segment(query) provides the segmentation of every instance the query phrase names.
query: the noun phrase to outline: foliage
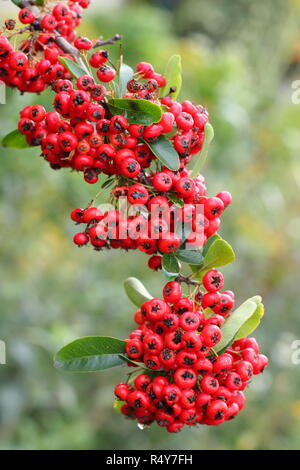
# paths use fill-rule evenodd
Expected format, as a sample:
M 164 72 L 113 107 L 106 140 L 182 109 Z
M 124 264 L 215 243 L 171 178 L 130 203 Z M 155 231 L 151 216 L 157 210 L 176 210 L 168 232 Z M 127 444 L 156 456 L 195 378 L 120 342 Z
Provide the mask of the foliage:
M 76 250 L 68 240 L 72 228 L 66 217 L 70 208 L 92 197 L 93 189 L 81 183 L 80 177 L 63 172 L 49 172 L 34 149 L 15 150 L 1 149 L 0 186 L 1 244 L 1 338 L 7 342 L 7 366 L 1 366 L 0 408 L 1 422 L 1 448 L 154 449 L 298 449 L 300 432 L 299 375 L 290 358 L 292 340 L 298 339 L 299 323 L 298 302 L 299 242 L 298 192 L 300 107 L 291 103 L 291 82 L 299 77 L 298 55 L 299 45 L 299 7 L 297 2 L 247 2 L 215 2 L 188 0 L 182 10 L 170 12 L 137 1 L 99 14 L 99 5 L 82 33 L 93 36 L 100 31 L 105 38 L 115 31 L 125 35 L 126 60 L 131 65 L 144 58 L 161 66 L 177 50 L 184 58 L 184 74 L 182 94 L 207 105 L 217 132 L 210 149 L 210 159 L 205 168 L 209 185 L 217 191 L 221 185 L 232 192 L 235 201 L 227 215 L 221 235 L 235 246 L 239 261 L 226 268 L 226 288 L 238 286 L 240 305 L 249 292 L 261 292 L 269 313 L 258 336 L 271 354 L 271 366 L 248 393 L 250 413 L 246 413 L 223 429 L 200 429 L 193 433 L 186 431 L 171 438 L 157 428 L 147 432 L 133 431 L 131 423 L 111 415 L 111 384 L 119 379 L 118 368 L 103 374 L 85 375 L 63 374 L 52 368 L 52 355 L 60 346 L 81 335 L 98 335 L 105 325 L 106 334 L 125 338 L 128 329 L 128 309 L 131 305 L 119 286 L 130 270 L 147 285 L 154 296 L 160 296 L 161 276 L 149 278 L 144 267 L 145 257 L 137 253 L 118 262 L 115 253 L 101 254 L 96 264 L 93 251 Z M 1 136 L 14 128 L 19 108 L 37 99 L 7 91 L 7 106 L 1 105 Z M 50 93 L 41 99 L 50 110 Z M 194 19 L 199 10 L 202 26 Z M 185 37 L 177 37 L 179 30 Z

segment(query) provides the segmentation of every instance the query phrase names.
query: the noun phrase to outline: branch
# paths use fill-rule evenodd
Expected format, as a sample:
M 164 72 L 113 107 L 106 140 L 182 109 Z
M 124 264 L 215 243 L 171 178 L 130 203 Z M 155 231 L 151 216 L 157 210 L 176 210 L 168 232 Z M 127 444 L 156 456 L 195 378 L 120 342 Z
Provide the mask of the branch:
M 61 50 L 67 54 L 71 55 L 80 66 L 85 70 L 88 75 L 90 74 L 86 66 L 78 49 L 76 48 L 71 44 L 62 36 L 55 30 L 52 32 L 56 35 L 54 40 L 57 45 Z
M 54 40 L 57 46 L 65 53 L 72 56 L 79 65 L 89 74 L 89 72 L 86 66 L 78 49 L 68 42 L 64 37 L 60 35 L 58 31 L 54 30 L 53 33 L 55 36 Z M 93 47 L 94 48 L 100 47 L 104 45 L 113 44 L 117 41 L 121 40 L 122 36 L 120 34 L 116 34 L 110 38 L 106 40 L 97 40 Z M 26 8 L 30 10 L 35 10 L 36 5 L 34 0 L 22 0 L 19 5 L 20 8 Z M 40 18 L 37 18 L 36 22 L 40 22 Z
M 176 278 L 175 280 L 180 283 L 183 282 L 187 284 L 188 285 L 200 285 L 199 281 L 193 280 L 187 277 L 182 275 L 183 274 L 179 274 Z
M 104 45 L 113 44 L 118 41 L 122 39 L 122 36 L 120 34 L 116 34 L 110 38 L 106 40 L 100 40 L 96 41 L 96 42 L 93 46 L 93 48 L 97 48 L 102 46 Z

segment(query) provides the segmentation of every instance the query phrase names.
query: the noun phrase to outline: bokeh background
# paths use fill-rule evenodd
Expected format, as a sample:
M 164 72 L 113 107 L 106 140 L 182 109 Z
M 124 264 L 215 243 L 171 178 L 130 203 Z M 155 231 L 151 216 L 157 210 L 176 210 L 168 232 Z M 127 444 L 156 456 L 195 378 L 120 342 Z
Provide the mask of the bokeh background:
M 300 78 L 300 0 L 176 0 L 113 0 L 109 2 L 95 0 L 80 31 L 91 38 L 122 33 L 125 59 L 132 67 L 140 60 L 151 61 L 161 73 L 170 54 L 180 53 L 183 59 L 184 81 L 181 97 L 191 99 L 208 107 L 215 130 L 215 139 L 204 171 L 210 194 L 226 189 L 232 192 L 235 204 L 224 214 L 220 233 L 235 247 L 238 261 L 223 270 L 226 277 L 226 287 L 236 290 L 238 303 L 255 294 L 263 295 L 266 307 L 265 319 L 256 334 L 263 352 L 270 356 L 270 366 L 262 376 L 256 377 L 247 394 L 247 406 L 238 418 L 220 427 L 187 429 L 177 435 L 169 435 L 157 426 L 141 432 L 135 424 L 114 413 L 112 406 L 114 384 L 124 378 L 125 369 L 119 368 L 96 374 L 66 374 L 53 369 L 52 354 L 66 343 L 79 336 L 101 334 L 125 337 L 132 326 L 133 307 L 123 292 L 122 281 L 130 275 L 140 277 L 155 295 L 160 295 L 163 274 L 152 274 L 145 269 L 146 258 L 141 254 L 97 253 L 89 249 L 76 249 L 70 241 L 75 229 L 67 217 L 71 209 L 86 204 L 96 192 L 96 188 L 82 182 L 81 176 L 67 171 L 54 172 L 39 158 L 37 149 L 19 150 L 0 149 L 0 219 L 1 223 L 0 246 L 1 259 L 0 284 L 0 338 L 7 343 L 7 365 L 0 366 L 0 449 L 300 449 L 300 365 L 292 364 L 292 342 L 300 337 L 299 309 L 300 231 L 299 197 L 300 183 L 300 104 L 292 104 L 292 82 Z M 7 104 L 0 106 L 1 136 L 15 128 L 19 110 L 27 104 L 42 102 L 50 109 L 52 96 L 21 96 L 11 89 L 7 94 Z M 0 0 L 2 20 L 17 12 L 8 0 Z M 116 58 L 119 47 L 110 45 L 111 57 Z

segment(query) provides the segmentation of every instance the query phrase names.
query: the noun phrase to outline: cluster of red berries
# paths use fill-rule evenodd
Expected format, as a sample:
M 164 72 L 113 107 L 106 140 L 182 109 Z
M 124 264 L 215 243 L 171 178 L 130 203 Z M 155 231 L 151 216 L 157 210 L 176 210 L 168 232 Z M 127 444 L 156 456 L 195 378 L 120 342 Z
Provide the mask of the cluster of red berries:
M 129 211 L 134 206 L 136 214 L 127 216 L 122 210 L 112 209 L 103 213 L 96 207 L 89 207 L 85 209 L 76 208 L 71 213 L 71 219 L 78 224 L 86 224 L 85 230 L 75 234 L 74 243 L 79 246 L 89 243 L 98 251 L 104 248 L 123 249 L 127 250 L 137 249 L 149 255 L 154 255 L 149 259 L 148 266 L 155 271 L 161 267 L 161 254 L 174 252 L 178 249 L 188 246 L 189 249 L 196 249 L 203 246 L 209 237 L 215 234 L 220 225 L 220 215 L 231 199 L 230 193 L 224 192 L 220 193 L 215 197 L 206 197 L 206 191 L 203 176 L 193 180 L 184 175 L 188 172 L 183 170 L 174 187 L 180 189 L 182 180 L 192 182 L 195 186 L 201 188 L 201 196 L 196 195 L 194 201 L 186 204 L 182 207 L 175 206 L 168 196 L 159 196 L 154 184 L 150 195 L 145 185 L 139 184 L 114 188 L 113 193 L 116 197 L 122 196 L 128 202 Z M 216 293 L 205 300 L 211 305 L 218 294 Z M 157 175 L 161 176 L 163 172 L 155 173 L 154 180 Z M 164 174 L 169 175 L 170 171 L 165 169 Z M 183 197 L 177 190 L 176 195 Z
M 136 67 L 140 77 L 148 81 L 141 83 L 136 79 L 130 80 L 127 85 L 128 89 L 136 88 L 136 91 L 124 94 L 134 99 L 145 99 L 165 106 L 168 110 L 163 113 L 160 122 L 148 126 L 129 124 L 124 116 L 111 114 L 107 101 L 108 90 L 102 85 L 97 83 L 91 75 L 84 75 L 78 78 L 75 90 L 71 81 L 57 77 L 52 82 L 52 86 L 57 93 L 54 100 L 54 110 L 33 120 L 28 108 L 22 111 L 18 130 L 27 136 L 27 140 L 30 145 L 41 145 L 44 157 L 54 169 L 68 167 L 78 171 L 82 171 L 87 182 L 96 183 L 100 173 L 128 178 L 134 181 L 149 182 L 145 170 L 151 167 L 152 162 L 157 160 L 147 144 L 164 134 L 168 135 L 172 130 L 174 135 L 170 138 L 180 158 L 180 173 L 161 168 L 156 177 L 152 174 L 154 188 L 160 192 L 169 191 L 173 188 L 180 193 L 185 200 L 192 201 L 196 195 L 203 195 L 203 189 L 189 180 L 182 180 L 181 176 L 189 177 L 187 171 L 183 171 L 193 155 L 201 150 L 204 136 L 204 127 L 208 119 L 208 114 L 202 106 L 194 106 L 190 101 L 185 101 L 181 104 L 168 96 L 158 100 L 158 90 L 165 82 L 164 78 L 153 71 L 151 75 L 157 78 L 147 79 L 140 66 L 146 63 L 141 63 Z M 115 76 L 114 70 L 106 66 L 107 55 L 106 51 L 98 51 L 89 59 L 97 67 L 102 63 L 97 72 L 98 78 L 103 82 L 110 80 Z M 159 76 L 163 79 L 158 84 Z
M 119 383 L 115 389 L 116 398 L 125 402 L 120 411 L 129 418 L 136 419 L 141 425 L 150 425 L 154 422 L 167 428 L 168 432 L 178 432 L 186 425 L 204 424 L 209 425 L 218 425 L 238 414 L 244 406 L 245 398 L 243 392 L 250 382 L 252 375 L 260 374 L 268 364 L 267 357 L 259 353 L 259 346 L 254 338 L 244 338 L 236 341 L 224 351 L 217 354 L 214 350 L 222 338 L 221 326 L 228 311 L 210 314 L 201 307 L 201 300 L 202 295 L 197 294 L 193 300 L 182 296 L 181 284 L 175 281 L 167 283 L 163 290 L 164 300 L 155 298 L 145 302 L 134 316 L 138 328 L 131 333 L 126 345 L 126 353 L 136 367 L 141 362 L 142 373 L 136 376 L 134 383 Z M 203 281 L 203 288 L 215 291 L 222 279 L 221 274 L 212 269 Z
M 0 78 L 7 86 L 18 89 L 22 92 L 34 92 L 39 93 L 55 81 L 62 78 L 67 79 L 72 78 L 66 68 L 57 60 L 61 56 L 65 56 L 73 60 L 57 43 L 57 37 L 62 37 L 71 45 L 76 39 L 75 29 L 80 23 L 83 9 L 89 6 L 90 0 L 69 0 L 68 4 L 59 2 L 45 14 L 36 13 L 33 9 L 24 8 L 20 10 L 19 15 L 20 22 L 27 26 L 25 28 L 31 35 L 27 38 L 19 43 L 17 49 L 15 49 L 3 32 L 0 36 Z
M 79 246 L 90 244 L 97 250 L 108 248 L 138 249 L 151 256 L 148 262 L 150 268 L 156 270 L 162 267 L 162 255 L 182 249 L 203 247 L 209 238 L 219 230 L 221 213 L 232 201 L 230 193 L 223 191 L 212 197 L 207 197 L 204 176 L 193 177 L 187 166 L 193 156 L 202 149 L 205 127 L 209 118 L 205 107 L 186 101 L 180 103 L 171 97 L 176 90 L 172 87 L 166 96 L 160 97 L 162 87 L 166 87 L 166 79 L 147 62 L 139 63 L 123 97 L 135 100 L 147 100 L 163 108 L 161 120 L 150 125 L 132 124 L 110 104 L 113 86 L 103 86 L 115 78 L 116 70 L 109 60 L 108 50 L 98 50 L 102 41 L 92 41 L 84 37 L 76 37 L 75 28 L 79 25 L 82 9 L 88 7 L 90 0 L 68 0 L 51 6 L 52 2 L 47 2 L 39 8 L 31 2 L 25 2 L 29 7 L 20 9 L 19 19 L 25 27 L 10 34 L 15 27 L 14 20 L 7 20 L 0 36 L 0 79 L 8 86 L 16 88 L 23 92 L 41 92 L 49 85 L 55 92 L 54 109 L 48 112 L 41 105 L 27 106 L 21 111 L 18 127 L 30 146 L 40 146 L 43 157 L 54 171 L 65 167 L 83 173 L 85 182 L 96 184 L 101 173 L 108 177 L 104 184 L 112 187 L 110 200 L 113 204 L 112 209 L 105 212 L 91 204 L 85 209 L 73 209 L 71 219 L 78 224 L 85 224 L 85 229 L 74 236 L 74 243 Z M 222 348 L 218 346 L 222 338 L 222 325 L 234 306 L 234 295 L 232 291 L 224 291 L 224 277 L 215 268 L 204 274 L 201 283 L 181 275 L 166 284 L 163 290 L 163 299 L 154 298 L 145 302 L 134 316 L 137 327 L 126 341 L 126 358 L 137 373 L 134 382 L 120 383 L 115 388 L 115 397 L 124 402 L 120 408 L 124 415 L 137 420 L 140 425 L 150 425 L 154 422 L 172 432 L 177 432 L 186 425 L 206 424 L 217 425 L 233 418 L 243 408 L 245 399 L 243 392 L 249 383 L 253 374 L 260 374 L 268 364 L 268 359 L 259 352 L 259 346 L 254 338 L 244 338 Z M 173 171 L 162 164 L 152 150 L 153 145 L 163 135 L 173 146 L 179 157 L 178 171 Z M 67 69 L 59 60 L 60 55 L 76 61 L 86 68 L 87 74 L 80 76 L 74 84 Z M 9 40 L 12 35 L 25 33 L 30 35 L 15 50 Z M 198 285 L 190 297 L 184 297 L 181 286 L 183 281 Z M 126 210 L 116 208 L 122 197 L 122 207 L 128 202 Z M 98 69 L 94 76 L 88 67 Z M 79 51 L 90 51 L 89 56 Z
M 85 230 L 75 235 L 74 242 L 80 246 L 89 243 L 98 250 L 104 247 L 131 249 L 138 249 L 150 255 L 157 253 L 171 253 L 180 247 L 184 241 L 194 248 L 203 246 L 208 238 L 217 232 L 220 225 L 220 215 L 231 202 L 231 195 L 227 192 L 220 192 L 214 197 L 207 197 L 204 177 L 191 178 L 186 166 L 194 153 L 198 152 L 202 147 L 205 125 L 208 120 L 208 114 L 204 108 L 185 101 L 181 104 L 170 97 L 158 98 L 158 89 L 165 84 L 165 78 L 155 72 L 151 64 L 140 62 L 136 68 L 139 78 L 130 80 L 127 85 L 128 92 L 124 96 L 136 99 L 146 99 L 163 105 L 168 109 L 162 115 L 160 122 L 147 126 L 130 124 L 122 114 L 112 116 L 106 98 L 108 92 L 103 85 L 96 83 L 91 75 L 83 75 L 76 80 L 76 90 L 70 80 L 60 79 L 52 84 L 57 94 L 54 99 L 55 111 L 47 112 L 41 105 L 27 106 L 21 112 L 18 128 L 30 145 L 40 145 L 44 158 L 54 170 L 66 167 L 83 172 L 85 181 L 93 184 L 97 182 L 100 172 L 114 179 L 115 186 L 112 191 L 115 201 L 121 197 L 126 198 L 129 204 L 135 207 L 135 215 L 126 216 L 116 209 L 103 215 L 94 208 L 73 210 L 71 216 L 76 223 L 86 223 Z M 163 133 L 171 140 L 180 158 L 179 171 L 172 171 L 160 163 L 148 145 Z M 106 51 L 99 51 L 90 58 L 92 64 L 97 67 L 107 61 Z M 174 196 L 183 207 L 173 207 Z M 189 233 L 182 231 L 182 224 L 189 225 Z M 148 213 L 138 210 L 138 206 L 146 206 Z M 148 264 L 157 268 L 156 260 Z M 173 137 L 168 136 L 173 130 Z M 96 210 L 96 216 L 91 216 Z

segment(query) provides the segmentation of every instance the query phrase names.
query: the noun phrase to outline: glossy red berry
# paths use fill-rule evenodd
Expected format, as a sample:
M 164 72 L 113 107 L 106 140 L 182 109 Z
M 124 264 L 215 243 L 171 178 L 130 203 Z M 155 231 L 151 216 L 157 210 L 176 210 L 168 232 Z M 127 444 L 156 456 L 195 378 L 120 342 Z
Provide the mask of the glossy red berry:
M 121 400 L 123 401 L 127 400 L 128 396 L 130 392 L 130 386 L 127 384 L 123 383 L 119 383 L 115 388 L 114 392 L 116 397 Z
M 26 24 L 30 24 L 34 22 L 36 18 L 36 16 L 33 11 L 32 11 L 27 8 L 22 8 L 19 13 L 19 19 L 21 23 Z
M 158 241 L 158 246 L 159 250 L 163 253 L 170 253 L 175 251 L 180 247 L 181 241 L 179 237 L 176 233 L 167 233 L 169 234 L 165 234 L 163 238 Z
M 213 347 L 219 342 L 220 342 L 222 335 L 221 330 L 218 326 L 214 325 L 208 325 L 203 328 L 202 332 L 202 336 L 204 344 L 209 347 Z
M 187 368 L 180 368 L 175 372 L 174 377 L 175 383 L 180 387 L 184 389 L 187 388 L 191 388 L 196 384 L 197 378 L 196 374 L 193 369 Z
M 164 192 L 170 190 L 173 184 L 173 181 L 170 175 L 164 172 L 158 172 L 160 173 L 156 173 L 153 179 L 153 184 L 154 188 L 160 191 Z
M 76 208 L 71 212 L 70 216 L 73 221 L 77 223 L 81 223 L 82 222 L 83 210 L 84 209 Z
M 163 296 L 165 301 L 173 303 L 178 301 L 181 298 L 182 294 L 182 290 L 181 285 L 179 282 L 173 281 L 169 281 L 165 286 L 163 290 Z
M 139 358 L 142 354 L 144 349 L 143 344 L 140 340 L 136 339 L 130 339 L 126 344 L 126 352 L 131 359 L 135 359 Z
M 156 271 L 162 268 L 162 257 L 158 255 L 155 255 L 150 258 L 149 257 L 148 263 L 148 267 Z
M 97 71 L 97 76 L 99 80 L 106 83 L 107 82 L 109 82 L 114 79 L 116 74 L 115 70 L 110 67 L 106 65 L 101 65 Z
M 41 20 L 41 27 L 46 30 L 49 31 L 53 31 L 57 26 L 57 22 L 54 16 L 50 14 L 46 14 Z
M 93 43 L 88 38 L 84 37 L 79 37 L 74 41 L 74 45 L 77 49 L 82 50 L 88 50 L 92 48 Z
M 77 233 L 76 235 L 75 233 L 73 240 L 75 244 L 79 246 L 86 245 L 89 240 L 89 237 L 85 234 L 87 233 Z
M 130 204 L 137 205 L 145 205 L 147 202 L 149 198 L 149 194 L 147 189 L 142 185 L 138 184 L 134 184 L 129 188 L 128 193 L 128 200 Z
M 222 289 L 224 286 L 224 278 L 222 274 L 218 271 L 215 269 L 209 271 L 203 276 L 202 281 L 204 288 L 209 292 L 215 292 Z

